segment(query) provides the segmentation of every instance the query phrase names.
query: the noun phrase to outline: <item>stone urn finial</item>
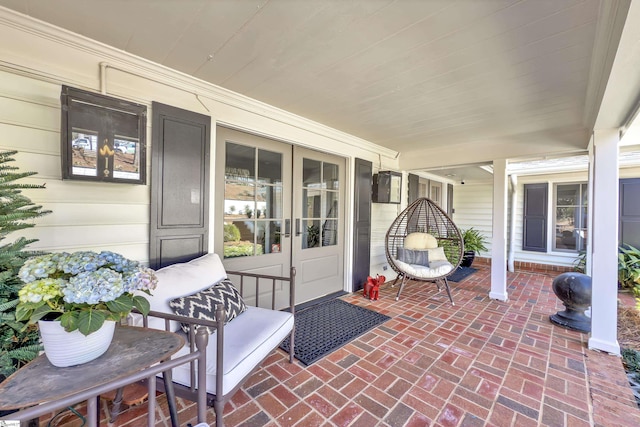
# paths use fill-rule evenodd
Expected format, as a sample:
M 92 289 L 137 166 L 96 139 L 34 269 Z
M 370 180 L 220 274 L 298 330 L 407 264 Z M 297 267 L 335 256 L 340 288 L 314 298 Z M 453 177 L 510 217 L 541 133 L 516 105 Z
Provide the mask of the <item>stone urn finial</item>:
M 552 287 L 555 294 L 563 303 L 566 309 L 550 316 L 550 321 L 555 324 L 571 329 L 583 332 L 591 332 L 591 321 L 590 317 L 586 316 L 585 312 L 591 305 L 592 288 L 591 277 L 582 273 L 572 272 L 567 272 L 559 275 L 553 280 Z

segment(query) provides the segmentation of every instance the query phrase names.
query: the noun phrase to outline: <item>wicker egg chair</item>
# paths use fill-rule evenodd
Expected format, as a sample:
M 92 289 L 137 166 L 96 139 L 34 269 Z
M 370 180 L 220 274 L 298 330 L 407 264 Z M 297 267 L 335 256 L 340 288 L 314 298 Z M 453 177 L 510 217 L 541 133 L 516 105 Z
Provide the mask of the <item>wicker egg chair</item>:
M 397 301 L 407 281 L 411 280 L 435 282 L 439 291 L 443 284 L 452 305 L 454 305 L 447 279 L 449 275 L 453 274 L 460 264 L 464 250 L 463 238 L 459 229 L 442 209 L 431 200 L 427 198 L 419 198 L 408 206 L 394 221 L 386 234 L 385 243 L 385 251 L 387 260 L 392 269 L 398 274 L 392 286 L 400 279 L 403 279 L 396 297 Z M 421 264 L 414 257 L 416 253 L 420 254 L 427 250 L 430 259 Z M 429 241 L 421 248 L 415 248 L 416 237 L 420 242 Z M 410 245 L 411 239 L 411 259 L 407 259 L 407 249 Z

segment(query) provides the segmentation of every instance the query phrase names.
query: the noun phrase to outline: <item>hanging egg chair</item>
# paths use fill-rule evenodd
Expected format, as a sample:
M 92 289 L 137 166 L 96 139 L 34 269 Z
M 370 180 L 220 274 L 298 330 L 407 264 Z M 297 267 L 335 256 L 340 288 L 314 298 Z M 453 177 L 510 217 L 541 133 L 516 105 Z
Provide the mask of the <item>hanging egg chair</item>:
M 397 301 L 407 281 L 411 280 L 435 282 L 439 291 L 443 285 L 452 304 L 454 305 L 447 279 L 449 275 L 453 274 L 460 264 L 464 250 L 463 238 L 460 231 L 447 214 L 436 204 L 428 198 L 418 198 L 405 209 L 394 221 L 386 234 L 385 241 L 385 251 L 387 260 L 392 269 L 398 274 L 393 284 L 402 279 L 396 298 Z

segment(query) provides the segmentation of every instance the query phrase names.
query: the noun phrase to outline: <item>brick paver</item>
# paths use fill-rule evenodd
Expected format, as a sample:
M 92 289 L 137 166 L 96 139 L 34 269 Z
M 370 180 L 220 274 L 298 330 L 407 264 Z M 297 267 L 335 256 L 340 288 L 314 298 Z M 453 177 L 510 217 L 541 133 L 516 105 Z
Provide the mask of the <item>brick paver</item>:
M 552 275 L 528 272 L 508 273 L 509 302 L 489 300 L 489 267 L 480 263 L 476 273 L 459 283 L 450 283 L 456 306 L 451 306 L 445 292 L 438 292 L 435 284 L 414 282 L 407 285 L 400 300 L 395 302 L 396 289 L 387 284 L 381 288 L 380 301 L 370 302 L 357 293 L 343 297 L 346 301 L 382 312 L 393 318 L 389 321 L 308 367 L 298 364 L 292 370 L 283 351 L 277 350 L 239 393 L 226 407 L 224 421 L 227 426 L 432 426 L 640 426 L 640 411 L 636 406 L 619 358 L 587 349 L 587 335 L 552 325 L 547 317 L 564 308 L 551 290 Z M 144 404 L 123 415 L 114 426 L 131 427 L 145 425 Z M 195 424 L 193 403 L 179 401 L 181 425 Z M 166 405 L 158 405 L 158 426 L 168 425 Z M 207 421 L 213 425 L 215 416 L 210 408 Z

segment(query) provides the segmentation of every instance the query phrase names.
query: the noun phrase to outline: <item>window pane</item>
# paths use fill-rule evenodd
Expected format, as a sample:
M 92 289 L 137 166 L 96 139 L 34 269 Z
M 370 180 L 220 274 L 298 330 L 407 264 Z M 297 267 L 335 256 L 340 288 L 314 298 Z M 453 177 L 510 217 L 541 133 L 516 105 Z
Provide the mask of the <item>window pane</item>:
M 256 251 L 257 255 L 273 253 L 277 253 L 281 251 L 280 242 L 280 221 L 257 221 L 257 242 Z
M 276 184 L 282 184 L 282 154 L 264 150 L 258 150 L 258 180 L 263 183 Z
M 259 186 L 257 189 L 257 205 L 255 215 L 256 219 L 282 218 L 283 209 L 282 190 L 282 186 Z
M 255 204 L 255 188 L 253 184 L 242 182 L 227 182 L 225 185 L 225 212 L 236 217 L 238 216 L 251 218 L 256 209 Z
M 255 224 L 254 221 L 246 220 L 237 220 L 239 221 L 226 222 L 224 226 L 224 258 L 230 258 L 244 256 L 252 256 L 255 254 L 254 235 Z
M 323 188 L 333 190 L 338 190 L 339 188 L 338 169 L 338 165 L 333 164 L 329 163 L 323 163 Z
M 322 234 L 322 246 L 332 246 L 337 244 L 337 236 L 338 220 L 326 220 L 323 225 Z
M 581 185 L 582 199 L 582 205 L 584 206 L 588 206 L 588 186 L 587 184 L 583 184 Z
M 72 175 L 97 176 L 97 147 L 98 143 L 97 138 L 97 132 L 82 131 L 74 129 L 72 132 Z
M 316 188 L 320 187 L 321 182 L 320 181 L 321 162 L 319 161 L 303 158 L 303 187 L 312 187 Z
M 248 182 L 253 182 L 255 179 L 255 150 L 254 148 L 228 142 L 226 144 L 226 152 L 225 175 L 226 180 L 232 180 Z
M 574 234 L 574 230 L 571 228 L 565 228 L 557 227 L 556 232 L 556 249 L 565 249 L 576 250 L 576 239 Z
M 257 190 L 257 201 L 256 218 L 260 219 L 261 218 L 282 218 L 282 186 L 273 186 L 270 185 L 266 186 L 259 186 Z
M 303 201 L 302 199 L 303 207 L 303 216 L 309 218 L 321 218 L 321 190 L 303 189 Z
M 581 228 L 586 229 L 588 225 L 588 209 L 587 207 L 583 207 L 582 209 L 581 207 L 581 221 L 579 225 L 578 223 L 578 227 Z
M 302 249 L 312 248 L 320 246 L 320 220 L 303 220 L 302 223 L 303 230 L 302 243 Z
M 338 212 L 338 192 L 329 192 L 328 190 L 325 194 L 325 198 L 326 204 L 325 209 L 325 218 L 337 218 Z
M 580 199 L 580 184 L 570 184 L 568 185 L 557 185 L 557 206 L 574 206 L 578 204 Z
M 139 151 L 139 141 L 136 139 L 126 139 L 122 137 L 114 139 L 114 154 L 113 158 L 114 164 L 114 170 L 113 174 L 115 178 L 129 179 L 136 180 L 140 178 L 140 173 L 139 164 L 140 160 Z

